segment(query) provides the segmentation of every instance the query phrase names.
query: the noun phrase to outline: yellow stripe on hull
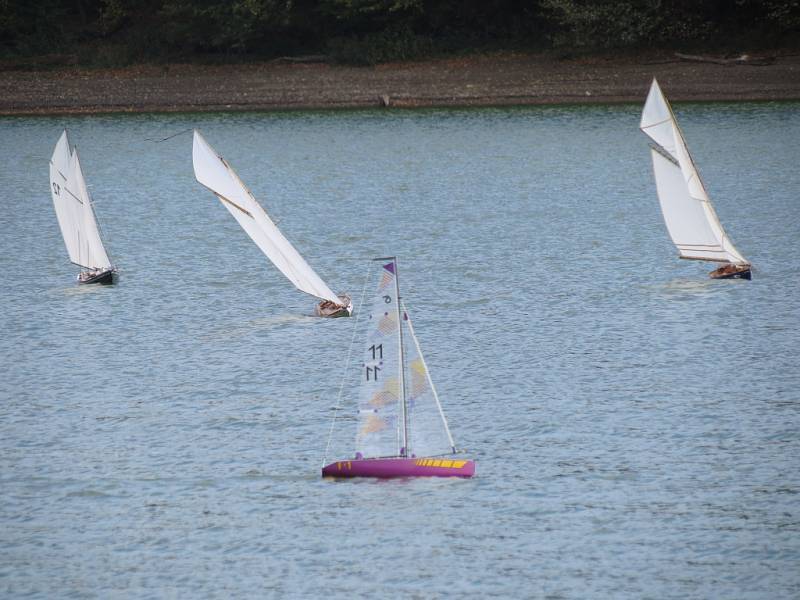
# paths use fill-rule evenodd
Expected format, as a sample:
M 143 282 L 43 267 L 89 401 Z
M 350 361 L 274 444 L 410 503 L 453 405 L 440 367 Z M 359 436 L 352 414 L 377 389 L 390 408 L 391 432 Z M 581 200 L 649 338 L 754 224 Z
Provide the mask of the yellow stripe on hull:
M 463 460 L 439 459 L 427 458 L 425 459 L 418 459 L 414 462 L 417 466 L 426 467 L 450 468 L 457 469 L 461 468 L 469 461 Z

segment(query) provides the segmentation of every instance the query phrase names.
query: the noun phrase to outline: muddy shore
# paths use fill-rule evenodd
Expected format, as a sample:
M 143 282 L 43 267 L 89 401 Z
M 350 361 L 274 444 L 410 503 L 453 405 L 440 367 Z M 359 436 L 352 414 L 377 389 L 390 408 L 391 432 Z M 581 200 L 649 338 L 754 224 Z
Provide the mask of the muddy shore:
M 0 115 L 27 114 L 107 112 L 192 111 L 345 108 L 378 106 L 417 107 L 446 106 L 491 106 L 536 104 L 641 102 L 645 96 L 652 76 L 656 76 L 672 100 L 714 101 L 757 100 L 800 100 L 800 55 L 780 54 L 764 61 L 726 63 L 687 61 L 670 54 L 607 58 L 601 57 L 558 59 L 551 56 L 506 53 L 502 54 L 361 67 L 280 61 L 228 66 L 209 66 L 180 64 L 107 69 L 85 69 L 69 67 L 40 71 L 10 70 L 0 71 Z

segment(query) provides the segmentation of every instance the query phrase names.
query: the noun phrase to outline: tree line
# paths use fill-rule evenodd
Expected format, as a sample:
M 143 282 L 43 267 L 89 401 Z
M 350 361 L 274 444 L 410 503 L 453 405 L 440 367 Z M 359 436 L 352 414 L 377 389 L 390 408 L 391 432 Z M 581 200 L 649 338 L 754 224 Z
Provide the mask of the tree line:
M 800 0 L 332 0 L 0 0 L 0 56 L 7 58 L 63 54 L 82 64 L 121 65 L 142 62 L 189 60 L 233 60 L 319 53 L 344 63 L 367 64 L 478 50 L 499 49 L 587 51 L 676 47 L 729 49 L 734 50 L 774 47 L 797 47 L 800 34 Z

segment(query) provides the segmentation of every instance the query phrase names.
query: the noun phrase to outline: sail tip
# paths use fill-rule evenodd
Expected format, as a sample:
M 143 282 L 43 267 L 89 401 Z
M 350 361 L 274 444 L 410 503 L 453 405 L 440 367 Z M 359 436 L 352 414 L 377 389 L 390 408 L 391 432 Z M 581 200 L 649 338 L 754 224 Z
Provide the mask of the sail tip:
M 389 261 L 388 263 L 383 265 L 383 268 L 390 272 L 390 273 L 395 274 L 396 264 L 396 256 L 388 256 L 386 257 L 377 257 L 372 259 L 373 261 L 378 262 Z

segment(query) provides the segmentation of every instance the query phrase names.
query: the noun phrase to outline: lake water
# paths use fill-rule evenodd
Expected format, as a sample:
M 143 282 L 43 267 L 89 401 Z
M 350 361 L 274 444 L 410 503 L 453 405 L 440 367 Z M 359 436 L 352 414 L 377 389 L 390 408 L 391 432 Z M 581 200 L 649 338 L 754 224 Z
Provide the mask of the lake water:
M 453 110 L 19 117 L 0 119 L 1 263 L 6 279 L 0 291 L 0 596 L 10 598 L 654 598 L 797 598 L 800 594 L 800 287 L 794 253 L 800 242 L 800 104 L 677 104 L 678 117 L 726 231 L 755 268 L 753 281 L 710 281 L 711 264 L 678 260 L 659 213 L 646 138 L 638 130 L 640 105 Z M 290 239 L 331 286 L 360 296 L 371 256 L 398 255 L 402 290 L 456 441 L 478 464 L 473 480 L 327 481 L 319 474 L 355 319 L 322 320 L 311 317 L 314 299 L 297 291 L 271 266 L 212 194 L 193 180 L 190 134 L 153 142 L 195 126 L 225 156 Z M 64 125 L 78 147 L 110 253 L 121 271 L 119 286 L 77 287 L 48 193 L 48 159 Z

